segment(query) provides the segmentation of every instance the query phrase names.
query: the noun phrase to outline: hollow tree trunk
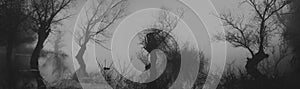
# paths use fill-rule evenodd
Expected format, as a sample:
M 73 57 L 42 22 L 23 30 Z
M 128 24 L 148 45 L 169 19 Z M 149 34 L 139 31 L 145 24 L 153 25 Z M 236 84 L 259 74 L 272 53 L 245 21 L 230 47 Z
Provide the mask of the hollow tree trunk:
M 76 56 L 75 57 L 77 60 L 80 67 L 74 72 L 76 73 L 74 73 L 72 78 L 78 82 L 79 82 L 77 75 L 78 76 L 83 76 L 81 77 L 88 76 L 88 74 L 86 70 L 86 65 L 83 58 L 86 48 L 86 44 L 88 43 L 84 43 L 79 50 Z
M 46 86 L 43 81 L 43 77 L 40 75 L 39 66 L 38 60 L 40 55 L 40 53 L 43 47 L 43 45 L 48 35 L 49 34 L 39 34 L 38 37 L 38 41 L 35 48 L 34 49 L 32 53 L 30 61 L 30 65 L 33 75 L 35 76 L 38 87 L 38 89 L 46 89 Z

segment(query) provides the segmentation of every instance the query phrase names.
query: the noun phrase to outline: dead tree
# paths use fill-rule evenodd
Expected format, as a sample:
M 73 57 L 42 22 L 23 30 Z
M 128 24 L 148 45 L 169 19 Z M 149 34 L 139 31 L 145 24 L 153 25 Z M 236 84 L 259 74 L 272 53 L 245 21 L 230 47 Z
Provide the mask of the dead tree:
M 241 47 L 246 49 L 251 55 L 252 56 L 247 58 L 247 62 L 245 66 L 245 68 L 248 74 L 255 78 L 263 78 L 264 76 L 258 69 L 257 67 L 260 62 L 265 59 L 269 57 L 269 54 L 267 54 L 265 49 L 270 46 L 270 40 L 273 36 L 272 35 L 274 31 L 279 30 L 274 22 L 277 19 L 273 19 L 275 13 L 283 9 L 289 2 L 281 0 L 245 0 L 243 3 L 250 5 L 251 9 L 254 10 L 254 14 L 253 18 L 247 18 L 243 15 L 241 16 L 235 16 L 230 13 L 221 14 L 220 19 L 224 21 L 224 25 L 231 27 L 226 31 L 225 39 L 219 36 L 216 36 L 218 40 L 225 40 L 235 47 Z
M 148 81 L 152 80 L 150 79 L 155 79 L 155 78 L 157 75 L 156 65 L 156 61 L 157 57 L 156 52 L 150 52 L 153 50 L 162 42 L 166 42 L 167 39 L 166 38 L 167 34 L 162 34 L 165 33 L 160 31 L 160 30 L 157 30 L 152 33 L 148 34 L 144 36 L 141 36 L 142 44 L 143 46 L 144 44 L 144 49 L 147 51 L 150 56 L 150 62 L 144 58 L 139 58 L 145 65 L 145 71 L 150 69 L 150 76 Z M 183 8 L 177 8 L 176 11 L 171 11 L 171 9 L 165 7 L 161 7 L 161 9 L 158 13 L 156 20 L 153 24 L 148 27 L 151 28 L 161 29 L 162 31 L 166 31 L 168 33 L 175 29 L 179 21 L 183 18 L 184 12 Z M 175 13 L 172 13 L 173 12 Z
M 75 74 L 74 72 L 73 79 L 77 79 L 77 77 L 76 73 L 83 76 L 87 76 L 86 67 L 83 56 L 87 48 L 87 45 L 90 40 L 94 41 L 99 45 L 108 50 L 111 50 L 103 45 L 104 41 L 105 42 L 104 38 L 108 38 L 109 37 L 107 33 L 106 32 L 116 21 L 117 20 L 124 16 L 125 8 L 126 8 L 127 0 L 93 0 L 91 8 L 86 8 L 85 16 L 87 21 L 83 21 L 82 23 L 79 27 L 79 31 L 77 33 L 76 31 L 75 39 L 80 48 L 76 56 L 75 57 L 77 60 L 80 66 L 78 70 L 76 70 Z
M 53 26 L 57 25 L 58 24 L 63 20 L 64 20 L 71 16 L 70 15 L 61 17 L 58 17 L 58 14 L 67 9 L 74 0 L 31 0 L 30 2 L 31 7 L 30 8 L 32 13 L 31 17 L 33 20 L 34 25 L 34 29 L 32 29 L 37 35 L 37 42 L 35 47 L 32 53 L 30 61 L 31 69 L 33 70 L 33 74 L 36 76 L 36 80 L 38 85 L 38 89 L 45 89 L 46 87 L 46 85 L 44 84 L 42 76 L 40 74 L 39 68 L 39 64 L 38 60 L 40 55 L 40 53 L 44 46 L 44 44 L 49 35 L 52 31 Z

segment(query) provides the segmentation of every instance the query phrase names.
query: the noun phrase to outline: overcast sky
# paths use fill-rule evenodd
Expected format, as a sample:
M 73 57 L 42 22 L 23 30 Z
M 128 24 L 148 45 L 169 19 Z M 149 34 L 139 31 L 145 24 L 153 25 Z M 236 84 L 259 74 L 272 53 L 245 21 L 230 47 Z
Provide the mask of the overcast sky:
M 206 17 L 198 19 L 197 15 L 193 13 L 190 9 L 181 3 L 174 0 L 129 0 L 129 5 L 127 10 L 128 16 L 119 20 L 109 29 L 109 33 L 113 34 L 114 37 L 117 44 L 111 45 L 111 41 L 109 41 L 104 45 L 107 47 L 113 47 L 118 48 L 116 52 L 117 52 L 118 56 L 116 56 L 116 59 L 120 59 L 124 62 L 130 63 L 129 58 L 130 55 L 128 54 L 132 49 L 129 50 L 121 48 L 129 48 L 130 44 L 136 43 L 136 41 L 132 40 L 136 33 L 144 29 L 149 25 L 153 23 L 157 14 L 158 9 L 154 9 L 164 6 L 168 8 L 174 9 L 178 8 L 185 7 L 185 12 L 184 16 L 173 33 L 181 46 L 186 42 L 188 42 L 193 45 L 199 45 L 197 47 L 204 52 L 206 58 L 211 58 L 211 46 L 215 47 L 216 50 L 221 49 L 222 45 L 217 42 L 211 42 L 208 33 L 208 29 L 204 27 L 205 22 L 200 20 L 207 20 Z M 78 53 L 79 45 L 72 41 L 73 32 L 77 31 L 79 30 L 78 25 L 84 21 L 84 13 L 86 9 L 83 9 L 83 7 L 88 7 L 92 6 L 90 0 L 77 0 L 73 7 L 69 11 L 69 13 L 74 15 L 72 17 L 62 22 L 64 24 L 57 28 L 66 31 L 63 43 L 64 42 L 65 46 L 62 50 L 71 56 L 68 60 L 69 66 L 73 67 L 78 68 L 78 64 L 74 56 Z M 103 62 L 104 59 L 112 60 L 112 52 L 105 49 L 100 46 L 95 45 L 93 42 L 90 42 L 84 56 L 87 67 L 87 72 L 92 72 L 99 71 L 96 61 Z M 245 7 L 238 7 L 239 0 L 211 0 L 213 4 L 219 13 L 225 11 L 229 9 L 237 13 L 243 13 L 248 10 L 239 10 Z M 239 48 L 232 48 L 231 45 L 227 45 L 227 62 L 237 59 L 236 64 L 240 66 L 244 66 L 246 62 L 247 52 L 246 50 Z M 130 66 L 137 72 L 133 72 L 140 74 L 144 66 L 137 60 L 133 60 L 134 66 Z M 205 25 L 213 26 L 212 30 L 221 31 L 218 27 L 222 25 L 217 23 L 213 23 L 207 24 Z M 217 66 L 224 61 L 214 60 L 215 63 L 211 65 Z M 51 49 L 53 46 L 48 43 L 44 49 Z M 207 12 L 212 15 L 216 13 L 210 13 L 210 11 L 202 11 Z M 53 39 L 53 35 L 48 39 Z M 114 33 L 115 31 L 119 31 L 119 33 Z M 203 3 L 198 4 L 203 6 Z M 128 33 L 131 31 L 132 33 Z M 115 35 L 120 34 L 122 35 Z
M 180 7 L 184 7 L 184 5 L 173 0 L 130 0 L 129 1 L 128 13 L 133 13 L 135 14 L 130 15 L 126 18 L 122 18 L 129 21 L 122 21 L 125 23 L 120 24 L 120 28 L 133 29 L 137 30 L 141 30 L 147 26 L 147 24 L 151 24 L 155 15 L 155 9 L 148 9 L 143 11 L 133 12 L 141 8 L 158 8 L 164 6 L 174 9 Z M 184 22 L 179 23 L 178 29 L 180 34 L 180 29 L 199 29 L 197 30 L 192 30 L 195 35 L 190 35 L 190 32 L 183 32 L 187 34 L 181 34 L 182 35 L 177 37 L 182 38 L 185 36 L 189 39 L 194 36 L 199 45 L 199 49 L 204 51 L 208 59 L 211 54 L 210 45 L 218 45 L 217 42 L 209 43 L 209 37 L 206 30 L 203 25 L 203 23 L 196 20 L 194 20 L 195 16 L 188 8 L 183 19 Z M 72 37 L 71 32 L 78 30 L 78 28 L 75 23 L 81 22 L 79 18 L 77 21 L 77 17 L 82 18 L 80 15 L 80 10 L 81 13 L 85 12 L 81 10 L 83 6 L 92 6 L 87 3 L 86 4 L 86 0 L 77 0 L 76 6 L 69 11 L 75 15 L 71 18 L 64 21 L 61 29 L 68 32 L 65 37 L 65 41 L 66 47 L 63 49 L 70 55 L 76 55 L 78 50 L 78 46 L 76 43 L 72 43 Z M 96 58 L 97 56 L 99 62 L 104 59 L 111 59 L 111 52 L 104 49 L 102 47 L 96 46 L 93 44 L 88 44 L 88 50 L 85 54 L 85 59 L 87 66 L 87 71 L 92 71 L 97 70 Z M 218 12 L 220 12 L 227 9 L 225 8 L 232 9 L 237 9 L 234 7 L 238 7 L 238 0 L 211 0 Z M 233 48 L 228 45 L 228 52 L 227 59 L 230 60 L 239 59 L 247 56 L 246 51 L 238 48 Z M 243 65 L 246 60 L 240 60 L 239 64 Z M 112 34 L 118 26 L 114 26 L 111 31 Z M 110 47 L 111 46 L 110 41 L 105 46 Z M 184 24 L 191 24 L 194 26 L 188 26 Z M 71 58 L 70 62 L 72 65 L 72 60 L 76 60 Z M 75 66 L 78 66 L 76 61 L 74 62 Z M 121 22 L 122 20 L 118 21 L 117 20 L 117 24 Z M 48 44 L 46 48 L 51 48 Z M 157 1 L 161 1 L 158 4 Z M 220 24 L 214 24 L 217 25 L 222 25 Z M 73 53 L 72 51 L 73 48 Z

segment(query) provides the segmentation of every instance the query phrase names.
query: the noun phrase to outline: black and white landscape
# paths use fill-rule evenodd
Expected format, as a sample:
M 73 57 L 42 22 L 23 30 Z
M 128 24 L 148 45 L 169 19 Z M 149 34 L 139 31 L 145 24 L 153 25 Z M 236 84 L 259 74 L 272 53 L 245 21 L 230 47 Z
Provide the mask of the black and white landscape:
M 300 22 L 300 1 L 296 0 L 202 0 L 198 1 L 188 0 L 0 0 L 0 89 L 300 89 L 299 81 L 300 77 L 299 57 L 300 49 L 300 31 L 298 26 Z

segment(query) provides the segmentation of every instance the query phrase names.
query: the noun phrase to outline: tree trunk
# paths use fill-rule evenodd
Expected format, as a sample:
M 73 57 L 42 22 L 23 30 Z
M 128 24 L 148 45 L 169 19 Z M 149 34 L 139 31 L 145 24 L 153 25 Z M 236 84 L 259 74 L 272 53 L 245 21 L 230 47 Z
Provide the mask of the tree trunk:
M 30 61 L 30 65 L 32 72 L 36 78 L 37 86 L 38 84 L 38 89 L 46 89 L 46 86 L 43 81 L 43 77 L 40 74 L 39 68 L 39 64 L 38 60 L 40 55 L 40 53 L 43 47 L 43 45 L 48 35 L 44 34 L 46 35 L 42 34 L 39 34 L 38 37 L 38 41 L 36 46 L 32 53 Z
M 258 67 L 257 69 L 259 63 L 266 58 L 268 58 L 268 53 L 267 55 L 264 51 L 264 42 L 266 34 L 265 33 L 265 28 L 266 28 L 265 24 L 265 20 L 262 20 L 260 24 L 259 37 L 260 37 L 259 40 L 260 40 L 259 44 L 259 48 L 257 53 L 253 55 L 252 54 L 252 58 L 247 58 L 248 60 L 245 66 L 247 73 L 256 79 L 260 79 L 264 78 L 264 76 L 258 69 Z
M 257 67 L 258 67 L 258 65 L 263 59 L 268 58 L 268 54 L 264 53 L 263 51 L 259 51 L 259 52 L 255 54 L 252 58 L 248 58 L 248 60 L 245 67 L 248 74 L 255 78 L 256 79 L 260 79 L 264 77 L 264 75 L 259 71 Z
M 76 58 L 79 65 L 79 69 L 76 70 L 72 78 L 78 82 L 79 82 L 77 75 L 78 76 L 84 77 L 89 75 L 88 74 L 86 70 L 86 65 L 83 58 L 86 48 L 86 46 L 87 42 L 83 44 L 79 50 L 76 56 L 74 57 Z

